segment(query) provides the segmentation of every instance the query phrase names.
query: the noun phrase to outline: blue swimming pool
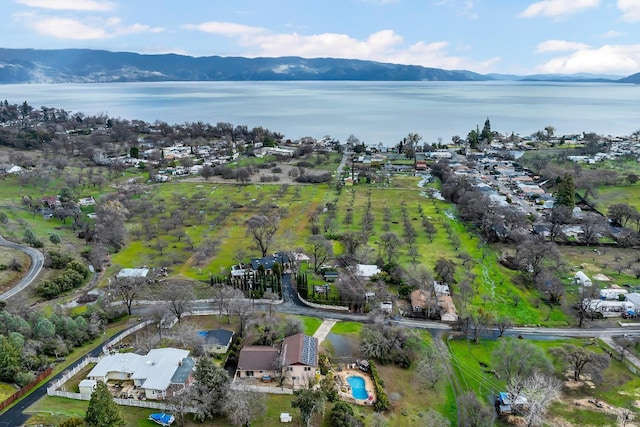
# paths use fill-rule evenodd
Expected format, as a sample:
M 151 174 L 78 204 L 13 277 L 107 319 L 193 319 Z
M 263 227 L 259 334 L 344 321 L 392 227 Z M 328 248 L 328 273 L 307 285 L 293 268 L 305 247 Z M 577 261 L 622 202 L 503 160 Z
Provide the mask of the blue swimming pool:
M 351 388 L 352 395 L 355 399 L 364 400 L 368 398 L 368 394 L 365 387 L 365 381 L 363 377 L 357 376 L 348 376 L 347 380 Z

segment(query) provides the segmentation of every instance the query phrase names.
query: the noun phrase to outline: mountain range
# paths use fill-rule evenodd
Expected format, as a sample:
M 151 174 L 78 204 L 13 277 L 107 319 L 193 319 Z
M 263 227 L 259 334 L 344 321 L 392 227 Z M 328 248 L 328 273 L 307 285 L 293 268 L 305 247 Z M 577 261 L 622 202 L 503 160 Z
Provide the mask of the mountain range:
M 465 70 L 447 70 L 411 65 L 403 65 L 351 59 L 319 58 L 309 59 L 298 57 L 256 58 L 211 56 L 207 57 L 195 57 L 173 54 L 159 54 L 155 55 L 84 49 L 39 50 L 33 49 L 0 49 L 0 84 L 45 83 L 97 83 L 120 82 L 193 81 L 277 81 L 304 80 L 399 81 L 482 81 L 505 80 L 577 82 L 609 82 L 640 83 L 640 73 L 627 77 L 584 74 L 566 75 L 542 75 L 522 76 L 499 74 L 480 74 Z

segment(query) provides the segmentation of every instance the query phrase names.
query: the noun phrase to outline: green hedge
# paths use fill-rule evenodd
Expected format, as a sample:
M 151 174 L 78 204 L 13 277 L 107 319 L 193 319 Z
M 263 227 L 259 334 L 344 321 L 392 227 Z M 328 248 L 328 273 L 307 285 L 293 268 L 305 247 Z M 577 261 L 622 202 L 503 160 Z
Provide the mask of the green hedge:
M 373 408 L 378 412 L 388 411 L 391 405 L 387 395 L 385 391 L 383 381 L 379 377 L 375 363 L 371 360 L 369 360 L 371 373 L 376 391 L 377 398 Z

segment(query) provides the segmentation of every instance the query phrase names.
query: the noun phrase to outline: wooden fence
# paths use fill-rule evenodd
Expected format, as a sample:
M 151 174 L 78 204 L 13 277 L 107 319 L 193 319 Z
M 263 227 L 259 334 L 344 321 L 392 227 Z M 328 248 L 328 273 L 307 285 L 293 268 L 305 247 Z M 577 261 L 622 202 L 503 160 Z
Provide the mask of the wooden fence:
M 0 411 L 4 410 L 7 407 L 30 391 L 49 375 L 50 375 L 53 370 L 50 366 L 49 368 L 39 374 L 33 381 L 0 403 Z

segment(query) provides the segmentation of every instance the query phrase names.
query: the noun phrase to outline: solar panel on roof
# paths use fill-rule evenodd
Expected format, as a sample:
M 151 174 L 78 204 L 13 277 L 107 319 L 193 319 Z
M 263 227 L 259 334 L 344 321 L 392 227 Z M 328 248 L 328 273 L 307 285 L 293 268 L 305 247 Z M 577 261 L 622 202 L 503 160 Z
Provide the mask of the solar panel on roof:
M 303 340 L 302 357 L 302 362 L 308 365 L 314 365 L 316 357 L 316 351 L 315 340 L 310 336 L 305 335 Z

